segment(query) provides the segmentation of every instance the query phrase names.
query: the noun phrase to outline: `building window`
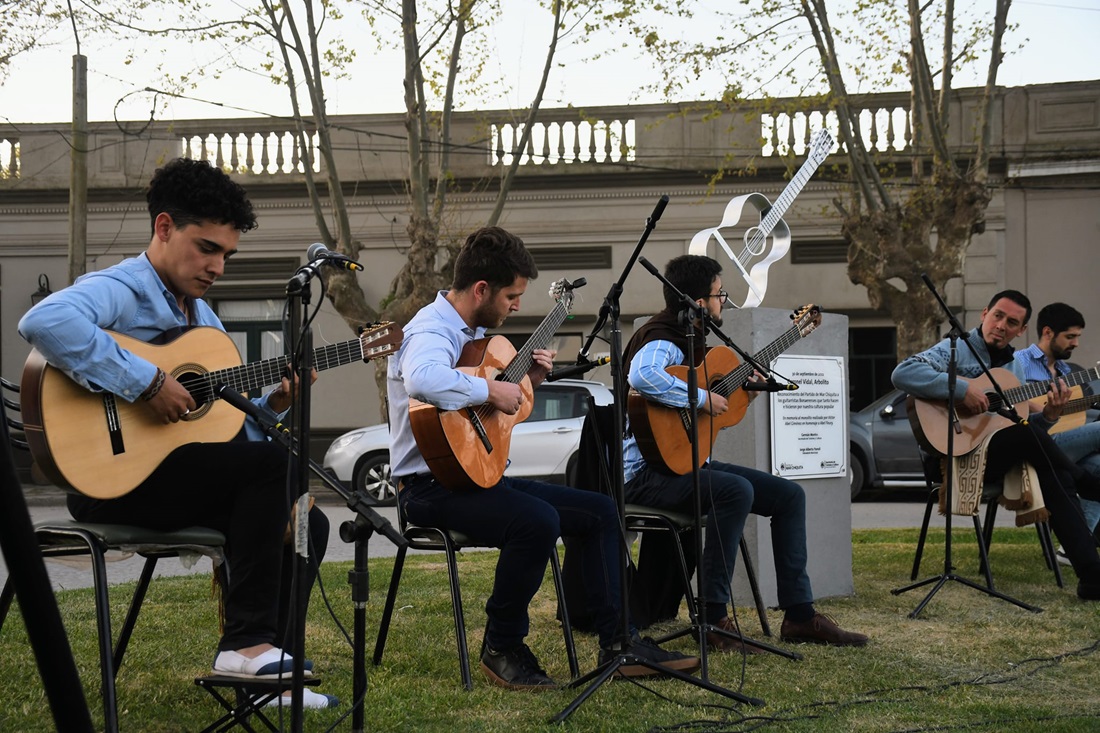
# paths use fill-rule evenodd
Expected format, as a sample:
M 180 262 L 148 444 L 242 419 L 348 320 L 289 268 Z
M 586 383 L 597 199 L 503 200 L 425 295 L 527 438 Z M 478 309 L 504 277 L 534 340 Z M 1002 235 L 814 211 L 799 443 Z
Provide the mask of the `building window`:
M 796 265 L 805 264 L 847 263 L 847 256 L 848 244 L 842 240 L 808 241 L 794 241 L 791 246 L 791 263 Z
M 282 316 L 285 304 L 283 300 L 267 299 L 255 300 L 230 300 L 214 301 L 213 307 L 240 353 L 245 364 L 282 356 L 285 352 L 282 328 Z M 261 391 L 257 390 L 251 396 L 259 396 Z
M 896 327 L 868 327 L 849 329 L 849 380 L 850 410 L 855 411 L 861 409 L 894 388 L 889 378 L 897 363 L 896 354 Z

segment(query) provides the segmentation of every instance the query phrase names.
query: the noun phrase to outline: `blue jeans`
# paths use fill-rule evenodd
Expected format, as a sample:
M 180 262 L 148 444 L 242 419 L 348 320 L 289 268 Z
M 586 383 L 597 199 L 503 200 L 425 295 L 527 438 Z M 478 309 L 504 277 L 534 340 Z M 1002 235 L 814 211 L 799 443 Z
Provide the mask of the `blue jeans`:
M 813 603 L 813 593 L 806 569 L 807 561 L 805 495 L 801 485 L 754 469 L 711 460 L 700 471 L 701 504 L 709 522 L 703 550 L 704 602 L 728 604 L 736 555 L 748 513 L 770 517 L 779 606 L 784 609 L 803 603 Z M 692 475 L 670 476 L 647 467 L 625 486 L 625 497 L 628 502 L 693 514 Z
M 1093 475 L 1100 477 L 1100 422 L 1090 422 L 1080 427 L 1052 435 L 1053 440 L 1072 462 L 1076 463 Z M 1080 503 L 1089 529 L 1094 530 L 1100 520 L 1100 502 L 1080 498 Z
M 409 479 L 398 495 L 401 510 L 412 524 L 458 531 L 470 537 L 476 544 L 500 548 L 492 594 L 486 604 L 487 624 L 484 641 L 495 649 L 508 649 L 522 642 L 530 628 L 528 608 L 545 575 L 551 552 L 555 552 L 558 536 L 576 537 L 582 542 L 584 561 L 582 573 L 589 607 L 593 612 L 601 646 L 610 646 L 618 632 L 621 605 L 618 516 L 614 502 L 606 495 L 547 483 L 506 477 L 491 489 L 448 490 L 426 474 Z

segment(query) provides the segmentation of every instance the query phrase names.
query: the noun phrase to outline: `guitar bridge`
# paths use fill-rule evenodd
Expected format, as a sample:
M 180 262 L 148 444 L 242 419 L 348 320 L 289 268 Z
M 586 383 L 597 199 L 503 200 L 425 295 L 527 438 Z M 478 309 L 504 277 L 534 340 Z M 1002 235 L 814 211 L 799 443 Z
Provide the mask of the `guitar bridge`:
M 466 408 L 472 425 L 480 441 L 485 449 L 486 453 L 491 454 L 493 450 L 493 446 L 489 438 L 483 423 L 474 409 Z
M 125 446 L 122 435 L 121 426 L 115 395 L 107 393 L 103 399 L 112 452 L 113 455 L 118 455 L 125 452 Z

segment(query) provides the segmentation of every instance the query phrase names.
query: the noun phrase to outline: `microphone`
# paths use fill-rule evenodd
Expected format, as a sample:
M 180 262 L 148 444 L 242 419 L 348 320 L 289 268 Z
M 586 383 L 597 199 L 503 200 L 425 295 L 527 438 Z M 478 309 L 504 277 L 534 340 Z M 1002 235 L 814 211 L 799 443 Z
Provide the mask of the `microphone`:
M 663 281 L 663 278 L 657 268 L 651 263 L 643 256 L 638 256 L 637 262 L 640 264 L 652 274 L 656 276 Z
M 610 357 L 605 356 L 599 358 L 594 361 L 558 368 L 553 370 L 547 374 L 545 381 L 554 381 L 576 375 L 583 374 L 593 369 L 607 364 L 611 361 Z
M 791 391 L 799 389 L 799 385 L 792 383 L 783 384 L 779 383 L 774 380 L 768 380 L 764 382 L 754 381 L 749 381 L 742 385 L 742 389 L 746 391 L 772 392 Z
M 310 263 L 320 261 L 324 264 L 329 264 L 344 269 L 352 271 L 363 271 L 362 265 L 343 254 L 330 250 L 322 243 L 317 242 L 310 245 L 307 250 L 307 259 Z
M 261 408 L 240 393 L 230 388 L 225 383 L 219 383 L 215 388 L 215 394 L 226 402 L 252 417 L 262 426 L 272 427 L 284 433 L 289 433 L 288 429 L 280 422 L 264 412 Z
M 662 215 L 669 201 L 669 197 L 667 194 L 662 196 L 648 219 L 648 223 L 651 225 L 655 225 Z

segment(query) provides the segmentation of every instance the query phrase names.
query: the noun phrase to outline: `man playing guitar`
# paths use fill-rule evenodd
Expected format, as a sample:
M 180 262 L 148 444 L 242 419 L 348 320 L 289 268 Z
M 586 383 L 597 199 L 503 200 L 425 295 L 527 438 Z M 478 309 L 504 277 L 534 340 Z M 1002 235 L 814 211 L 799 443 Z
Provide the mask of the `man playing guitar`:
M 389 360 L 387 377 L 391 443 L 390 450 L 400 509 L 413 524 L 459 531 L 481 544 L 500 548 L 493 591 L 486 605 L 487 620 L 480 666 L 492 682 L 512 690 L 538 690 L 556 686 L 524 641 L 529 631 L 528 607 L 542 580 L 559 535 L 577 536 L 584 546 L 586 562 L 582 573 L 599 634 L 601 664 L 623 651 L 675 670 L 690 671 L 699 667 L 699 659 L 664 650 L 634 634 L 631 639 L 618 639 L 620 595 L 618 518 L 614 502 L 602 494 L 506 476 L 490 487 L 462 485 L 447 489 L 431 471 L 424 454 L 436 448 L 419 444 L 410 417 L 410 398 L 448 412 L 461 411 L 489 414 L 492 409 L 513 416 L 524 406 L 524 385 L 457 369 L 468 345 L 476 346 L 488 328 L 498 328 L 509 315 L 518 311 L 529 280 L 537 276 L 536 264 L 518 237 L 502 229 L 490 226 L 471 233 L 456 259 L 452 289 L 441 292 L 404 327 L 404 344 Z M 552 368 L 553 350 L 535 349 L 523 382 L 537 387 Z M 623 675 L 654 673 L 640 664 L 620 667 Z M 463 461 L 461 451 L 455 450 L 454 460 Z
M 869 637 L 842 629 L 816 608 L 807 568 L 805 494 L 799 484 L 758 470 L 712 460 L 701 466 L 702 505 L 710 521 L 702 554 L 706 585 L 703 590 L 707 622 L 731 634 L 738 633 L 727 613 L 734 562 L 748 512 L 771 518 L 779 604 L 786 612 L 780 634 L 785 640 L 851 646 L 865 646 Z M 630 386 L 646 398 L 674 408 L 688 405 L 687 383 L 665 370 L 686 362 L 687 339 L 677 321 L 681 303 L 674 292 L 665 287 L 665 308 L 637 331 L 625 347 L 624 362 Z M 632 433 L 624 442 L 625 497 L 628 502 L 677 511 L 690 511 L 694 501 L 692 474 L 671 475 L 647 464 Z M 674 258 L 667 264 L 664 275 L 673 285 L 705 308 L 716 327 L 722 323 L 721 312 L 728 295 L 722 290 L 721 265 L 710 257 L 690 254 Z M 699 410 L 716 416 L 730 408 L 728 398 L 700 387 Z M 709 645 L 721 651 L 750 651 L 754 649 L 722 634 L 708 632 Z M 704 364 L 705 334 L 695 337 L 695 364 Z M 713 436 L 699 435 L 700 442 Z
M 1027 348 L 1015 352 L 1014 359 L 1022 370 L 1023 379 L 1029 382 L 1047 381 L 1070 374 L 1073 369 L 1067 362 L 1076 348 L 1085 326 L 1083 315 L 1070 305 L 1063 303 L 1052 303 L 1040 309 L 1035 320 L 1039 339 Z M 1081 404 L 1073 407 L 1067 405 L 1061 419 L 1051 431 L 1054 441 L 1070 459 L 1095 476 L 1100 476 L 1100 421 L 1085 422 L 1085 409 L 1097 403 L 1090 399 L 1077 398 Z M 1087 526 L 1094 531 L 1100 520 L 1100 502 L 1082 499 L 1081 504 Z M 1076 427 L 1068 426 L 1062 431 L 1062 424 L 1071 422 L 1071 416 L 1084 422 Z
M 1052 527 L 1062 544 L 1079 579 L 1077 594 L 1082 600 L 1100 600 L 1100 562 L 1095 539 L 1085 524 L 1077 502 L 1076 491 L 1098 499 L 1097 480 L 1070 461 L 1045 432 L 1060 415 L 1070 392 L 1060 378 L 1051 382 L 1047 401 L 1042 410 L 1033 412 L 1028 425 L 1005 420 L 982 445 L 985 451 L 984 481 L 997 481 L 1022 461 L 1031 465 L 1037 475 Z M 989 408 L 989 397 L 981 388 L 982 369 L 978 359 L 988 367 L 1003 366 L 1019 378 L 1019 363 L 1014 362 L 1011 341 L 1024 330 L 1031 316 L 1031 303 L 1024 294 L 1013 289 L 996 293 L 982 312 L 980 325 L 965 335 L 977 356 L 964 344 L 957 348 L 957 381 L 954 398 L 962 419 L 983 415 Z M 891 378 L 895 386 L 915 397 L 926 400 L 946 400 L 951 396 L 948 390 L 949 340 L 945 339 L 929 349 L 909 357 L 895 368 Z
M 19 332 L 54 366 L 91 391 L 112 393 L 124 401 L 144 405 L 168 431 L 198 407 L 186 387 L 153 363 L 121 348 L 107 330 L 147 341 L 182 327 L 207 326 L 225 330 L 211 308 L 201 299 L 237 251 L 240 235 L 256 227 L 255 214 L 243 188 L 206 162 L 180 158 L 157 170 L 146 192 L 152 228 L 150 243 L 142 255 L 84 276 L 31 309 L 19 322 Z M 225 534 L 230 579 L 225 594 L 225 625 L 212 666 L 215 673 L 255 679 L 290 675 L 293 661 L 282 650 L 291 604 L 288 552 L 283 540 L 289 516 L 290 499 L 286 494 L 287 452 L 264 438 L 262 429 L 249 418 L 244 431 L 249 439 L 220 443 L 188 443 L 171 452 L 148 478 L 123 496 L 103 500 L 73 493 L 68 499 L 69 511 L 79 521 L 126 524 L 169 531 L 190 526 L 210 527 Z M 291 407 L 291 382 L 284 377 L 280 386 L 256 402 L 275 417 Z M 328 523 L 319 508 L 309 512 L 315 558 L 327 545 Z M 330 707 L 337 698 L 305 690 L 305 707 Z

